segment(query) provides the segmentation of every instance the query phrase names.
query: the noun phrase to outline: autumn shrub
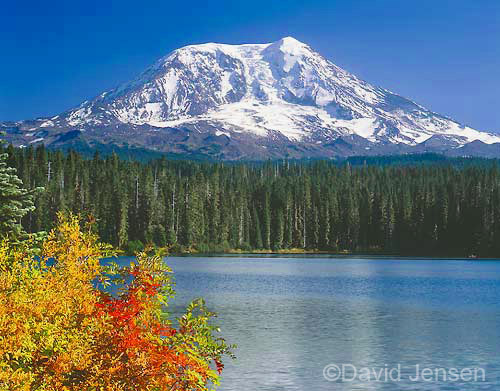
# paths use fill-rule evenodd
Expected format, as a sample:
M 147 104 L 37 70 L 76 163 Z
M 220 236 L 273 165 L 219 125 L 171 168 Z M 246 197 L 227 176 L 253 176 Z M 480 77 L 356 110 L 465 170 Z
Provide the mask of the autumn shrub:
M 162 257 L 141 252 L 130 266 L 120 267 L 116 264 L 101 266 L 100 259 L 111 254 L 111 248 L 99 242 L 89 226 L 82 228 L 77 217 L 60 215 L 58 225 L 45 239 L 39 257 L 32 251 L 33 243 L 11 244 L 6 238 L 0 245 L 0 391 L 28 390 L 53 391 L 66 390 L 119 391 L 208 390 L 218 384 L 219 375 L 223 367 L 221 360 L 224 355 L 232 355 L 223 339 L 214 336 L 219 330 L 211 324 L 212 316 L 201 299 L 191 303 L 175 327 L 166 311 L 168 301 L 173 295 L 170 270 L 164 265 Z

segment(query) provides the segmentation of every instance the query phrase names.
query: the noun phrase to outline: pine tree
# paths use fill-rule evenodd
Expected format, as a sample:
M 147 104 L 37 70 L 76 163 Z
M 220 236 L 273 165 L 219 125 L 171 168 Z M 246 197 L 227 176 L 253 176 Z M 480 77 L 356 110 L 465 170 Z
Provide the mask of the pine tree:
M 272 224 L 274 232 L 272 246 L 273 250 L 279 250 L 283 248 L 284 232 L 284 220 L 283 213 L 281 209 L 277 209 L 273 214 L 274 215 L 273 224 Z
M 269 193 L 266 191 L 264 198 L 263 211 L 263 231 L 262 229 L 263 235 L 263 244 L 266 249 L 271 249 L 271 217 L 270 202 L 269 197 L 270 199 Z
M 258 249 L 262 249 L 263 248 L 263 244 L 262 237 L 260 220 L 259 219 L 258 214 L 255 208 L 254 207 L 252 216 L 253 220 L 253 228 L 254 226 L 252 242 L 254 248 Z
M 21 219 L 29 212 L 34 210 L 33 195 L 38 189 L 30 191 L 23 188 L 23 184 L 17 175 L 16 169 L 7 165 L 8 153 L 0 153 L 0 236 L 11 236 L 15 238 L 20 238 L 24 233 L 21 223 Z

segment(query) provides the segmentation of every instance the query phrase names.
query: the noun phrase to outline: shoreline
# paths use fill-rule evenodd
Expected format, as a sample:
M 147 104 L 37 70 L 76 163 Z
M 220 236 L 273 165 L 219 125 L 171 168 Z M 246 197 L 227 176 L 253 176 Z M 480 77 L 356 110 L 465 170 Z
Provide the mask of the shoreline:
M 258 257 L 270 256 L 271 257 L 288 257 L 321 256 L 341 259 L 357 257 L 358 258 L 393 259 L 398 258 L 411 260 L 412 259 L 456 260 L 477 261 L 482 261 L 486 260 L 495 261 L 500 261 L 500 257 L 484 257 L 473 255 L 469 256 L 446 254 L 402 254 L 373 251 L 375 252 L 367 252 L 334 251 L 293 248 L 277 250 L 265 249 L 250 250 L 234 249 L 227 249 L 220 251 L 215 251 L 203 252 L 192 248 L 173 251 L 167 247 L 156 247 L 164 256 L 187 257 L 236 257 L 238 256 L 249 257 L 253 256 Z M 134 256 L 134 254 L 124 250 L 120 250 L 122 256 Z
M 248 251 L 235 249 L 231 249 L 223 252 L 199 252 L 195 251 L 185 252 L 170 252 L 165 256 L 186 257 L 231 257 L 244 256 L 249 257 L 254 256 L 258 257 L 267 255 L 275 257 L 298 256 L 321 256 L 341 259 L 354 257 L 361 258 L 392 259 L 396 258 L 407 259 L 424 259 L 447 260 L 482 261 L 486 260 L 495 261 L 500 261 L 500 257 L 481 257 L 477 256 L 471 257 L 464 256 L 421 254 L 416 255 L 408 254 L 376 253 L 339 251 L 335 252 L 323 250 L 286 249 L 277 251 L 269 250 L 252 250 Z

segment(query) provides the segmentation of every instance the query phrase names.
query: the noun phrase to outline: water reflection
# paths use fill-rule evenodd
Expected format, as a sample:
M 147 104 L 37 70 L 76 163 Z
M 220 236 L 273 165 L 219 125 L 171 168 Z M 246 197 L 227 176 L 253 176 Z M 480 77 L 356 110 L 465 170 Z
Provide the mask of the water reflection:
M 169 258 L 168 262 L 175 272 L 178 295 L 173 305 L 173 313 L 180 313 L 187 302 L 196 297 L 204 296 L 212 309 L 218 312 L 220 324 L 229 342 L 238 344 L 237 361 L 227 363 L 220 390 L 306 390 L 487 390 L 500 389 L 500 357 L 497 350 L 500 342 L 500 262 L 482 262 L 416 260 L 410 261 L 389 260 L 306 258 L 281 259 L 222 258 Z M 402 366 L 402 382 L 328 382 L 323 377 L 323 368 L 330 363 L 349 363 L 358 367 Z M 445 367 L 485 367 L 487 382 L 466 383 L 448 382 L 410 382 L 407 377 L 412 374 L 416 365 Z

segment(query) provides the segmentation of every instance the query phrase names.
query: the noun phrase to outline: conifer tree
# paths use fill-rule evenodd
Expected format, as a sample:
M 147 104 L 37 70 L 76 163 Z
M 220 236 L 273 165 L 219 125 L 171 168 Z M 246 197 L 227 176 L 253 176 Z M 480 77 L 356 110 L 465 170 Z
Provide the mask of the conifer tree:
M 271 249 L 271 222 L 270 197 L 268 192 L 266 191 L 264 198 L 263 209 L 263 228 L 262 232 L 263 234 L 263 244 L 266 249 Z
M 0 236 L 11 236 L 15 238 L 20 238 L 24 233 L 21 223 L 21 219 L 29 212 L 34 210 L 33 194 L 37 189 L 30 191 L 23 188 L 23 184 L 17 175 L 16 169 L 7 165 L 8 153 L 0 153 Z
M 254 226 L 253 235 L 253 239 L 252 243 L 255 249 L 262 249 L 263 247 L 262 235 L 261 230 L 261 224 L 256 210 L 254 207 L 253 212 L 253 228 Z

